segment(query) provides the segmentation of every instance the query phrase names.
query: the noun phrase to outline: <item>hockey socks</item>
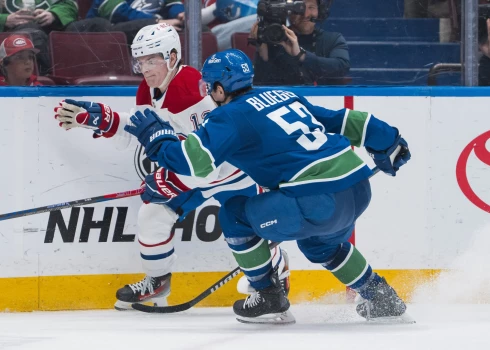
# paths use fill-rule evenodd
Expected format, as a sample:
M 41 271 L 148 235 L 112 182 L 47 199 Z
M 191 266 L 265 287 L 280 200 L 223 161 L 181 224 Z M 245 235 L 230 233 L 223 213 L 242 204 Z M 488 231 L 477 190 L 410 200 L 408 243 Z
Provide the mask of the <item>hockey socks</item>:
M 373 272 L 371 267 L 361 253 L 357 249 L 356 247 L 348 242 L 341 244 L 340 249 L 332 259 L 326 263 L 322 264 L 326 269 L 332 272 L 334 276 L 347 286 L 355 290 L 365 299 L 372 299 L 372 292 L 365 287 L 368 283 L 381 281 L 381 278 L 377 274 Z
M 231 249 L 236 260 L 241 269 L 249 281 L 251 286 L 256 289 L 262 289 L 270 286 L 271 282 L 269 277 L 272 269 L 272 259 L 268 244 L 268 241 L 254 235 L 254 236 L 239 238 L 226 238 L 227 243 Z

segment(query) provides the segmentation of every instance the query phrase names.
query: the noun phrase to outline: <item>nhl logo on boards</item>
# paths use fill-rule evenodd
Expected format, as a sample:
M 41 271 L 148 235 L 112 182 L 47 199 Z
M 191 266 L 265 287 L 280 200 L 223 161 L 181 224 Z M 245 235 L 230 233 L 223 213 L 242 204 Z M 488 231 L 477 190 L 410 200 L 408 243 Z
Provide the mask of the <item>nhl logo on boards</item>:
M 208 63 L 212 64 L 213 63 L 220 63 L 221 61 L 221 59 L 215 57 L 215 55 L 213 55 L 208 61 Z

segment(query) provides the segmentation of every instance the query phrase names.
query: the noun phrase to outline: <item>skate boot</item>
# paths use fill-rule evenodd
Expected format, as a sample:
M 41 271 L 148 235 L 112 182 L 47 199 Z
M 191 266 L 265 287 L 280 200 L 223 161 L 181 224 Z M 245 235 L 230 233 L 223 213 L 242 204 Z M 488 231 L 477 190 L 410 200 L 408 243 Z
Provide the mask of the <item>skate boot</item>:
M 274 272 L 271 277 L 272 285 L 264 289 L 255 291 L 245 299 L 239 300 L 234 303 L 233 308 L 239 322 L 255 324 L 288 324 L 295 323 L 295 319 L 289 310 L 290 304 L 280 283 L 277 272 Z
M 114 306 L 115 309 L 121 311 L 132 309 L 131 304 L 138 303 L 153 302 L 155 306 L 167 306 L 167 298 L 170 294 L 171 280 L 171 275 L 170 273 L 160 277 L 154 277 L 146 276 L 140 281 L 136 283 L 127 285 L 119 289 L 116 293 L 117 301 Z
M 279 280 L 287 297 L 289 295 L 290 287 L 290 281 L 289 258 L 286 250 L 279 247 L 276 247 L 273 254 L 279 254 L 277 259 L 274 255 L 273 260 L 273 265 L 274 271 L 277 271 L 279 276 Z M 246 276 L 242 276 L 239 280 L 237 286 L 237 292 L 244 294 L 251 294 L 255 292 L 255 290 L 250 284 Z
M 410 323 L 414 322 L 409 316 L 405 315 L 406 305 L 391 286 L 390 287 L 383 276 L 380 281 L 372 280 L 367 287 L 367 292 L 373 296 L 370 300 L 361 298 L 361 302 L 357 305 L 356 310 L 359 315 L 367 320 L 392 321 L 400 321 Z

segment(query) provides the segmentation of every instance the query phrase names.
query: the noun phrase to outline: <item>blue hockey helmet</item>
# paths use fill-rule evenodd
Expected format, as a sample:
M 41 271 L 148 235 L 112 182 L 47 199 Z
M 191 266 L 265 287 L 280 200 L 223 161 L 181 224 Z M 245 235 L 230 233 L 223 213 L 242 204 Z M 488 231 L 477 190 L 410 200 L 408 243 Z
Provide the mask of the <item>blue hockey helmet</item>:
M 216 0 L 216 9 L 214 15 L 222 22 L 228 22 L 233 20 L 251 15 L 257 14 L 257 6 L 258 0 Z
M 202 75 L 202 80 L 206 85 L 208 95 L 211 91 L 215 83 L 220 83 L 226 93 L 231 93 L 238 90 L 252 86 L 254 74 L 253 63 L 245 53 L 237 49 L 228 49 L 214 54 L 207 58 L 201 71 Z

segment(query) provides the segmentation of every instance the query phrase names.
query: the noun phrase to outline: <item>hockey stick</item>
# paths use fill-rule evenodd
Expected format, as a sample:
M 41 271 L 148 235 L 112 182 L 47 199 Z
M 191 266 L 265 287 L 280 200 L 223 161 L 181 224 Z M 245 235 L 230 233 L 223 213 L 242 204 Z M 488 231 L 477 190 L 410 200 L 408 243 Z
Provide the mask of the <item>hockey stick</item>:
M 131 305 L 133 309 L 147 313 L 175 313 L 184 311 L 189 309 L 213 293 L 224 285 L 230 281 L 240 273 L 240 267 L 237 267 L 230 272 L 203 292 L 193 299 L 187 302 L 177 305 L 160 307 L 156 306 L 152 306 L 141 304 L 135 303 Z M 274 248 L 281 242 L 271 242 L 269 245 L 269 250 Z
M 133 309 L 147 313 L 175 313 L 185 311 L 191 308 L 198 303 L 213 293 L 224 285 L 230 281 L 240 273 L 240 267 L 237 267 L 230 272 L 203 292 L 193 299 L 187 302 L 181 304 L 170 306 L 152 306 L 141 304 L 135 303 L 131 304 Z M 272 242 L 269 244 L 269 248 L 272 249 L 277 246 L 281 242 Z M 379 172 L 379 168 L 375 166 L 372 170 L 372 174 L 370 178 Z
M 108 201 L 115 199 L 130 197 L 138 195 L 143 193 L 144 189 L 137 189 L 133 190 L 105 195 L 91 198 L 88 198 L 67 202 L 35 208 L 14 212 L 3 214 L 0 215 L 0 221 L 7 220 L 15 218 L 27 216 L 64 209 L 72 207 L 80 206 L 94 203 L 98 203 Z

